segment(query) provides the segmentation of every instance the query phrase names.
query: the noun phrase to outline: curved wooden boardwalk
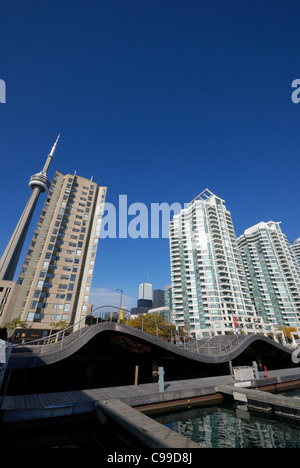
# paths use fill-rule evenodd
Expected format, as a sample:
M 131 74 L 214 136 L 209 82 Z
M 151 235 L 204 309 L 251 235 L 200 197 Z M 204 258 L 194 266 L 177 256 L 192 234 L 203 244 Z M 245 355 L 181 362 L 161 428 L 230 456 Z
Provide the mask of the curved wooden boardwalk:
M 288 348 L 262 335 L 252 335 L 238 336 L 234 335 L 224 336 L 217 336 L 207 340 L 193 341 L 183 344 L 177 345 L 156 337 L 138 329 L 125 325 L 113 322 L 101 322 L 74 332 L 62 340 L 50 344 L 46 347 L 41 345 L 27 345 L 14 347 L 8 364 L 7 369 L 21 369 L 47 365 L 55 363 L 65 359 L 75 353 L 91 340 L 103 333 L 109 332 L 118 335 L 128 336 L 149 345 L 157 347 L 181 357 L 194 361 L 206 363 L 222 363 L 230 361 L 236 358 L 251 345 L 257 342 L 262 342 L 266 345 L 287 355 L 292 355 L 293 349 Z

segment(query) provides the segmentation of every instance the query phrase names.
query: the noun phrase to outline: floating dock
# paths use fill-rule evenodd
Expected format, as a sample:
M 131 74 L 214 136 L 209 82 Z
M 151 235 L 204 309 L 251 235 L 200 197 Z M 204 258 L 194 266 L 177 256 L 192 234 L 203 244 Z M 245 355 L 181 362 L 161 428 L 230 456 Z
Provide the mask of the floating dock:
M 283 396 L 279 394 L 273 394 L 268 392 L 255 389 L 243 388 L 232 385 L 221 385 L 216 388 L 219 393 L 230 395 L 236 400 L 247 404 L 248 407 L 254 409 L 261 411 L 270 412 L 274 411 L 276 414 L 287 417 L 295 418 L 300 420 L 300 399 Z

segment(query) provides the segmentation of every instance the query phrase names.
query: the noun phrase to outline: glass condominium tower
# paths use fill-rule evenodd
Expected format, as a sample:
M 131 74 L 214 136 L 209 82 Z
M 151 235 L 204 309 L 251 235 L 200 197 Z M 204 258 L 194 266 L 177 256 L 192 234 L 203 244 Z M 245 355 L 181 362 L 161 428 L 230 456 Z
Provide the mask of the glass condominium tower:
M 224 201 L 206 189 L 197 197 L 176 215 L 170 223 L 170 252 L 171 268 L 173 315 L 174 323 L 179 326 L 183 326 L 197 337 L 204 338 L 217 334 L 227 334 L 241 327 L 245 327 L 246 334 L 258 318 L 251 300 L 244 269 L 234 230 L 230 212 L 226 209 Z
M 293 327 L 300 328 L 300 281 L 295 259 L 292 254 L 290 246 L 280 227 L 280 223 L 271 221 L 266 223 L 262 222 L 246 230 L 243 235 L 239 237 L 238 242 L 241 251 L 251 295 L 254 304 L 258 315 L 263 318 L 264 323 L 272 325 L 275 328 L 279 326 Z
M 75 175 L 63 175 L 57 171 L 56 172 L 26 255 L 17 282 L 22 286 L 12 315 L 26 321 L 31 328 L 52 329 L 55 324 L 62 321 L 68 324 L 74 324 L 90 312 L 89 298 L 98 244 L 100 229 L 106 194 L 106 187 L 100 187 L 94 181 Z
M 292 252 L 296 261 L 297 266 L 299 274 L 300 276 L 300 238 L 296 238 L 291 244 L 291 246 Z

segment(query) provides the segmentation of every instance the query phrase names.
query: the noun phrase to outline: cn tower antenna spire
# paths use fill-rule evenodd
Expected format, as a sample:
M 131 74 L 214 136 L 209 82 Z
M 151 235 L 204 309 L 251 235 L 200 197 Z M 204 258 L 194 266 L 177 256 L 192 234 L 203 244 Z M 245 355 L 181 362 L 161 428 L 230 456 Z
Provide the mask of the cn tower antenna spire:
M 42 171 L 43 173 L 47 173 L 48 170 L 51 162 L 53 158 L 54 153 L 56 149 L 57 144 L 60 137 L 60 132 L 48 156 L 46 162 Z
M 32 193 L 16 227 L 14 232 L 4 252 L 0 261 L 0 280 L 13 280 L 15 272 L 24 243 L 29 226 L 38 200 L 40 194 L 46 192 L 50 186 L 50 181 L 46 175 L 53 157 L 60 135 L 59 134 L 46 160 L 44 167 L 42 171 L 31 176 L 29 183 L 29 187 L 32 189 Z

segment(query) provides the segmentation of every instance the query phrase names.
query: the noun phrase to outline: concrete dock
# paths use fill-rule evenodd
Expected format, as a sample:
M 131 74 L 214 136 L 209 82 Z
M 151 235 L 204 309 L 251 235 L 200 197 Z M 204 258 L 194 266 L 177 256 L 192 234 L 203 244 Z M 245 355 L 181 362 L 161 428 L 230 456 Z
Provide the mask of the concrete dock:
M 272 394 L 268 392 L 246 388 L 236 387 L 233 385 L 221 385 L 216 387 L 216 390 L 223 394 L 231 395 L 233 399 L 247 404 L 248 407 L 254 409 L 261 411 L 270 412 L 274 411 L 275 413 L 283 416 L 290 417 L 300 420 L 300 399 L 287 397 L 277 394 Z
M 27 395 L 5 396 L 3 400 L 0 412 L 2 423 L 19 422 L 55 417 L 93 413 L 98 402 L 116 399 L 132 407 L 137 407 L 141 410 L 143 406 L 162 405 L 168 410 L 168 405 L 172 406 L 175 402 L 179 402 L 188 409 L 192 399 L 204 397 L 205 398 L 216 395 L 216 386 L 220 384 L 232 384 L 234 380 L 232 376 L 215 377 L 187 380 L 181 380 L 164 383 L 164 392 L 159 392 L 159 384 L 155 383 L 125 386 L 93 389 L 43 394 Z
M 151 409 L 167 411 L 171 411 L 177 408 L 186 408 L 199 404 L 201 400 L 210 405 L 221 398 L 218 388 L 222 385 L 234 385 L 236 381 L 232 375 L 212 377 L 164 382 L 164 392 L 159 392 L 159 383 L 154 383 L 115 387 L 111 387 L 63 392 L 27 395 L 5 396 L 2 402 L 0 413 L 1 423 L 5 423 L 26 421 L 63 416 L 94 413 L 96 404 L 102 401 L 117 399 L 124 403 L 141 411 L 149 414 Z M 268 389 L 268 391 L 276 391 L 275 387 L 283 389 L 294 385 L 300 387 L 300 367 L 288 369 L 284 369 L 268 372 L 268 378 L 263 377 L 265 373 L 261 373 L 261 378 L 253 382 L 251 386 L 255 388 Z
M 166 448 L 189 449 L 200 448 L 199 444 L 161 424 L 152 419 L 119 400 L 109 400 L 107 401 L 99 402 L 97 406 L 97 411 L 100 411 L 99 419 L 103 422 L 103 415 L 107 416 L 113 420 L 138 440 L 145 446 L 152 448 Z
M 267 378 L 262 372 L 257 379 L 247 383 L 239 382 L 231 375 L 165 382 L 163 388 L 157 383 L 93 389 L 45 394 L 6 396 L 2 399 L 0 414 L 2 428 L 8 428 L 23 422 L 37 421 L 70 416 L 89 415 L 98 417 L 99 424 L 105 424 L 108 417 L 148 447 L 165 448 L 201 448 L 197 444 L 153 420 L 148 415 L 187 409 L 199 406 L 217 405 L 227 396 L 244 402 L 251 407 L 265 411 L 273 410 L 280 414 L 298 419 L 300 418 L 300 400 L 277 395 L 281 391 L 293 388 L 300 388 L 300 368 L 292 368 L 268 372 Z

